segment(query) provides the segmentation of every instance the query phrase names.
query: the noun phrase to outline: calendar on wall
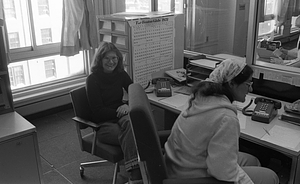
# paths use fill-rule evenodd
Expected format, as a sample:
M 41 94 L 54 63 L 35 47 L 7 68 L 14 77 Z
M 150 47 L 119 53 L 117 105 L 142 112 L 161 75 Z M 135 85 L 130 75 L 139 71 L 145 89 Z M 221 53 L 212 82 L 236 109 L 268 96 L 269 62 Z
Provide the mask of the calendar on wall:
M 131 30 L 132 64 L 133 78 L 134 82 L 139 83 L 145 87 L 151 79 L 151 74 L 158 71 L 163 70 L 169 70 L 174 68 L 174 39 L 175 35 L 174 26 L 174 15 L 169 16 L 159 17 L 137 19 L 128 21 Z

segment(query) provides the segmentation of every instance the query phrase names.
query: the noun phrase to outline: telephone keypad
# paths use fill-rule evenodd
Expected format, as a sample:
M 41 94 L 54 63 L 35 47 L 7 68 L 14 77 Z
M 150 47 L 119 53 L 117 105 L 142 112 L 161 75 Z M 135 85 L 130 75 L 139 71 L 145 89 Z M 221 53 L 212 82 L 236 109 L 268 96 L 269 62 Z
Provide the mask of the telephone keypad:
M 262 104 L 259 110 L 264 111 L 266 111 L 268 109 L 268 105 L 270 105 L 266 103 L 262 103 Z

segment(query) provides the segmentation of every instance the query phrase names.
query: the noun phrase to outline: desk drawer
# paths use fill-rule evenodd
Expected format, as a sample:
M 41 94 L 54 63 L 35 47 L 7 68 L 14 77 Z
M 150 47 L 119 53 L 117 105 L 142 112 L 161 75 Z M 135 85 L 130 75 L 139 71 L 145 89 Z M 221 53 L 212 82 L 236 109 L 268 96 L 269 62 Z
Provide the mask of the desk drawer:
M 40 155 L 36 155 L 33 135 L 29 135 L 27 136 L 18 138 L 6 141 L 0 144 L 0 183 L 40 183 L 38 164 L 37 158 Z

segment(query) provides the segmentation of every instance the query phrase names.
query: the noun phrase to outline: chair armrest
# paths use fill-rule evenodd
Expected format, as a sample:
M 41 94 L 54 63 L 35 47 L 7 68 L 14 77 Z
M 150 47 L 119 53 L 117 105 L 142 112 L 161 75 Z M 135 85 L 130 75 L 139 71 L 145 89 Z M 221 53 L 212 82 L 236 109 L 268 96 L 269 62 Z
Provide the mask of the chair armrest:
M 160 140 L 161 146 L 162 147 L 164 147 L 164 145 L 168 138 L 171 133 L 171 130 L 161 130 L 159 131 L 158 132 L 158 136 Z
M 211 177 L 206 177 L 208 178 L 185 178 L 169 179 L 165 179 L 163 182 L 163 184 L 234 184 L 234 182 L 221 181 Z
M 85 125 L 92 128 L 97 130 L 97 128 L 98 130 L 101 124 L 97 124 L 93 122 L 87 120 L 76 116 L 77 117 L 73 117 L 72 119 L 77 122 Z

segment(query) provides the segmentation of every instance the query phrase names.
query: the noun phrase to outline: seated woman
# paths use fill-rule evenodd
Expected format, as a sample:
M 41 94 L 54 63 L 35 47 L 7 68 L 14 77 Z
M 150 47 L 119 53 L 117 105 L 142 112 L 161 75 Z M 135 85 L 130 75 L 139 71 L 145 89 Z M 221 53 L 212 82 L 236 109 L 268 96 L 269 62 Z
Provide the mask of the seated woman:
M 172 178 L 213 177 L 219 180 L 233 182 L 239 184 L 279 184 L 278 176 L 272 170 L 261 167 L 258 159 L 250 154 L 239 152 L 239 144 L 240 126 L 236 107 L 231 103 L 234 101 L 244 102 L 247 93 L 252 91 L 251 83 L 253 71 L 245 62 L 230 59 L 222 61 L 218 66 L 210 75 L 208 79 L 200 82 L 192 87 L 192 94 L 187 108 L 181 112 L 174 125 L 170 136 L 165 144 L 165 158 L 168 174 Z
M 136 147 L 128 114 L 129 106 L 123 100 L 123 90 L 128 91 L 128 86 L 133 82 L 124 69 L 123 62 L 123 57 L 120 51 L 116 48 L 114 44 L 106 42 L 102 42 L 95 54 L 93 60 L 91 67 L 91 74 L 87 77 L 86 82 L 87 95 L 89 103 L 93 113 L 93 121 L 101 124 L 98 134 L 99 138 L 102 142 L 114 145 L 120 145 L 124 154 L 125 168 L 130 174 L 130 178 L 129 183 L 142 183 L 141 176 L 138 164 Z

